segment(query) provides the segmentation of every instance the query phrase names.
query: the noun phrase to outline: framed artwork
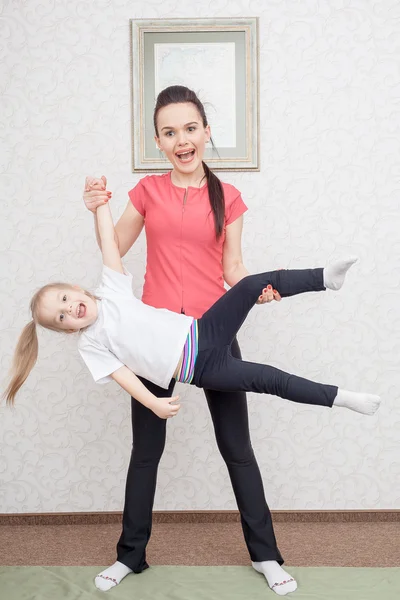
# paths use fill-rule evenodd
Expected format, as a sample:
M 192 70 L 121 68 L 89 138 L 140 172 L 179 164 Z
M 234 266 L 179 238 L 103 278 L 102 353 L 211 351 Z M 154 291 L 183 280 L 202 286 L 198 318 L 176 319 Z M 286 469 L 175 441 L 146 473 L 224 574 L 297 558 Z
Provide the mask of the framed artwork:
M 249 170 L 259 170 L 259 144 L 258 25 L 258 18 L 218 19 L 131 20 L 132 154 L 133 172 L 152 172 L 169 170 L 170 164 L 161 154 L 154 141 L 153 113 L 158 92 L 171 85 L 183 85 L 193 90 L 204 105 L 215 148 L 207 148 L 204 159 L 212 169 L 240 171 Z

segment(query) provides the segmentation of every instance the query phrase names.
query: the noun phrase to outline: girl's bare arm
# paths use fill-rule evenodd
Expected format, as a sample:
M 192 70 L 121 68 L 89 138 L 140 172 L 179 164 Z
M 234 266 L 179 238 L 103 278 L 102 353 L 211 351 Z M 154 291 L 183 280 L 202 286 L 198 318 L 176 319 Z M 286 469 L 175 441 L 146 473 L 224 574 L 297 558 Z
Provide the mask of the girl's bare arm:
M 120 256 L 123 257 L 137 240 L 144 226 L 144 218 L 136 209 L 129 200 L 122 215 L 115 225 L 115 239 L 120 251 Z M 83 199 L 87 209 L 93 212 L 96 237 L 99 247 L 101 247 L 101 243 L 97 219 L 97 208 L 107 203 L 111 194 L 106 190 L 107 180 L 103 175 L 100 179 L 89 177 L 86 178 Z
M 105 203 L 97 208 L 97 221 L 100 240 L 100 246 L 104 265 L 115 271 L 123 274 L 124 272 L 118 245 L 115 236 L 115 231 L 109 204 Z
M 123 389 L 142 404 L 154 412 L 158 416 L 165 419 L 176 415 L 180 408 L 180 404 L 170 404 L 173 402 L 177 401 L 180 396 L 175 396 L 171 398 L 158 398 L 147 389 L 133 372 L 128 367 L 124 366 L 111 374 L 112 379 L 118 383 Z

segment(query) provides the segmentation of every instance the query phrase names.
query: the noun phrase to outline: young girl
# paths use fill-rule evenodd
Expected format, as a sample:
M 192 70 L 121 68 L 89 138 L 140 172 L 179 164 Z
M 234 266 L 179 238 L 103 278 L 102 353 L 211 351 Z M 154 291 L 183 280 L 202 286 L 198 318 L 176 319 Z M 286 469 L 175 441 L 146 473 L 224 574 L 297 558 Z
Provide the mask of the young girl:
M 324 269 L 292 270 L 280 270 L 245 277 L 224 295 L 199 319 L 146 305 L 133 295 L 131 276 L 123 267 L 117 244 L 109 204 L 97 208 L 97 214 L 103 261 L 103 272 L 100 286 L 94 295 L 69 284 L 49 284 L 40 289 L 31 300 L 32 320 L 24 329 L 16 348 L 12 379 L 6 391 L 7 403 L 13 403 L 17 392 L 27 377 L 37 358 L 38 346 L 36 331 L 37 324 L 49 329 L 68 333 L 81 332 L 78 348 L 96 383 L 105 383 L 113 379 L 131 395 L 161 418 L 165 419 L 176 415 L 180 407 L 177 396 L 170 398 L 157 398 L 140 382 L 139 375 L 166 389 L 173 377 L 178 381 L 218 390 L 235 391 L 239 390 L 271 394 L 296 402 L 330 407 L 341 406 L 369 415 L 374 414 L 381 402 L 378 396 L 341 390 L 334 386 L 317 383 L 291 375 L 270 366 L 246 362 L 232 356 L 230 346 L 249 311 L 258 299 L 263 288 L 270 285 L 284 297 L 327 288 L 337 291 L 342 285 L 347 271 L 356 259 L 338 262 Z

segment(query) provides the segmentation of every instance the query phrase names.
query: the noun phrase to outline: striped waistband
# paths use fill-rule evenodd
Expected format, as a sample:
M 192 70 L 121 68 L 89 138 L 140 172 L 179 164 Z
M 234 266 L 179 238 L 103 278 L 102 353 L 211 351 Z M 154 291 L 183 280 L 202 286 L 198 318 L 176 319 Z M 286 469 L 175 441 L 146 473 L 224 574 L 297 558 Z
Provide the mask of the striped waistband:
M 189 331 L 183 350 L 183 356 L 181 368 L 175 380 L 183 383 L 191 383 L 194 375 L 194 368 L 198 352 L 198 321 L 194 319 Z

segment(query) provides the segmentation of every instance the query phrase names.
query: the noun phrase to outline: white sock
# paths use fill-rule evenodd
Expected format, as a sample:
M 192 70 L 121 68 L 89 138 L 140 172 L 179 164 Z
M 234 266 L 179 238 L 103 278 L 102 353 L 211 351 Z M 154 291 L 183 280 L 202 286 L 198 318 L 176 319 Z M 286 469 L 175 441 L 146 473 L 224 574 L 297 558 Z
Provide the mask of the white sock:
M 281 596 L 283 596 L 291 592 L 294 592 L 297 588 L 297 582 L 286 572 L 282 568 L 276 561 L 264 561 L 262 562 L 252 562 L 253 568 L 258 572 L 263 574 L 267 580 L 269 587 L 276 593 Z
M 358 260 L 357 257 L 352 257 L 345 260 L 338 261 L 324 268 L 323 272 L 323 276 L 324 286 L 329 289 L 334 290 L 339 290 L 342 286 L 347 272 L 352 265 Z
M 133 571 L 125 565 L 117 561 L 111 566 L 100 573 L 95 577 L 95 587 L 102 591 L 107 591 L 113 587 L 119 584 L 125 576 Z
M 381 399 L 379 396 L 365 393 L 359 393 L 338 389 L 337 395 L 333 403 L 334 406 L 343 407 L 347 408 L 366 415 L 373 415 L 378 409 L 381 403 Z

